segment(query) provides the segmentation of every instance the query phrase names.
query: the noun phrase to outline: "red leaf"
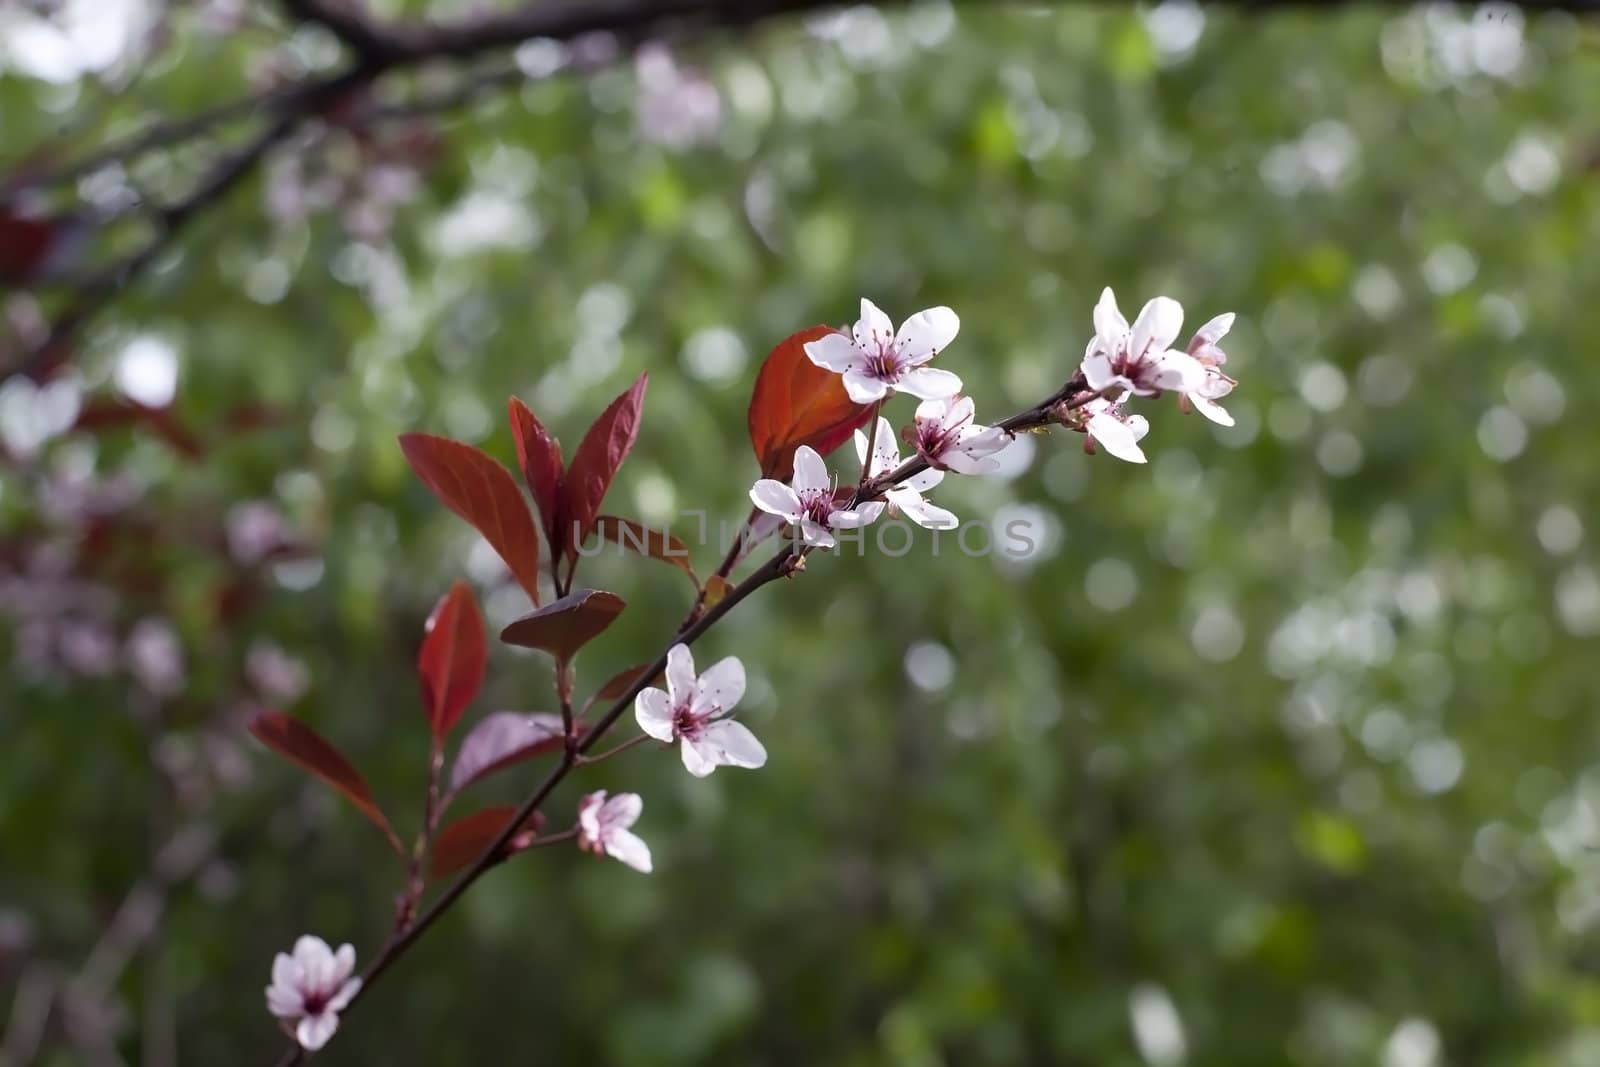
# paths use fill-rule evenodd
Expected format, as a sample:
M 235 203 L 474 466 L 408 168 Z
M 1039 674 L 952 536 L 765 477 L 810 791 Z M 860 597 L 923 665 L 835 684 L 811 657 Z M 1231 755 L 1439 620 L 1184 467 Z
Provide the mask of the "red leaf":
M 564 551 L 563 526 L 565 522 L 563 492 L 563 462 L 560 444 L 543 426 L 529 408 L 518 398 L 512 397 L 509 403 L 510 421 L 515 440 L 520 469 L 538 507 L 552 556 L 558 556 Z
M 590 703 L 599 700 L 614 700 L 627 693 L 644 672 L 648 670 L 653 664 L 635 664 L 618 673 L 600 687 L 591 699 Z
M 260 711 L 253 716 L 248 725 L 249 731 L 266 746 L 339 791 L 382 831 L 399 853 L 405 853 L 387 819 L 377 805 L 365 780 L 343 755 L 318 733 L 295 718 L 276 711 Z
M 595 530 L 601 539 L 648 557 L 664 562 L 681 570 L 698 586 L 699 582 L 689 561 L 689 552 L 684 542 L 669 533 L 652 529 L 634 520 L 612 515 L 599 515 L 596 520 Z
M 473 727 L 462 741 L 451 774 L 451 791 L 457 791 L 508 766 L 528 760 L 549 751 L 560 749 L 565 744 L 561 716 L 547 713 L 525 713 L 502 711 L 488 715 Z M 585 727 L 579 723 L 576 728 L 581 735 Z
M 418 657 L 418 669 L 424 705 L 435 738 L 445 737 L 481 687 L 486 667 L 487 640 L 483 621 L 470 589 L 464 582 L 458 581 L 438 602 L 427 620 L 424 639 Z
M 763 476 L 787 481 L 793 474 L 793 452 L 801 445 L 809 445 L 825 457 L 834 451 L 870 418 L 871 406 L 852 403 L 843 387 L 841 376 L 814 365 L 804 353 L 804 344 L 834 332 L 830 326 L 815 326 L 791 335 L 770 351 L 757 377 L 748 416 L 751 439 Z
M 509 805 L 488 808 L 463 817 L 448 824 L 439 832 L 432 845 L 430 871 L 432 877 L 439 878 L 467 867 L 476 861 L 504 830 L 511 819 L 515 817 L 517 809 Z M 543 825 L 544 819 L 541 813 L 535 811 L 518 832 L 508 839 L 505 847 L 510 853 L 525 848 Z
M 539 568 L 538 536 L 524 498 L 506 469 L 479 449 L 447 438 L 417 432 L 400 435 L 401 448 L 415 473 L 440 501 L 475 527 L 501 557 L 535 604 L 539 602 L 537 583 Z
M 503 643 L 544 650 L 563 660 L 568 659 L 585 644 L 607 628 L 625 607 L 625 600 L 613 593 L 581 588 L 542 608 L 522 616 L 505 627 L 499 636 Z
M 648 379 L 648 373 L 642 373 L 629 389 L 615 399 L 590 427 L 574 455 L 565 479 L 565 498 L 568 518 L 573 526 L 568 547 L 570 553 L 587 538 L 594 526 L 602 502 L 617 471 L 631 449 L 637 436 L 641 408 Z

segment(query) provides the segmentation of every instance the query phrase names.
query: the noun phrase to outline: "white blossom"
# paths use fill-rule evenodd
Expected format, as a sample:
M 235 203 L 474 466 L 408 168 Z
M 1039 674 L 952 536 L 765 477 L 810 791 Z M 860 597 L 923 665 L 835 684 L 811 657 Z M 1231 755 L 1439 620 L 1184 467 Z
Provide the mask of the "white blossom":
M 689 773 L 702 778 L 723 765 L 757 769 L 765 764 L 768 753 L 747 727 L 733 720 L 728 714 L 743 695 L 746 682 L 744 668 L 737 657 L 726 657 L 697 677 L 690 649 L 680 642 L 669 651 L 666 670 L 667 691 L 650 686 L 640 692 L 635 703 L 636 718 L 641 729 L 651 737 L 664 742 L 680 741 L 682 761 Z
M 1012 442 L 1012 436 L 1000 428 L 979 425 L 974 422 L 974 403 L 970 397 L 957 395 L 949 398 L 924 400 L 916 409 L 911 436 L 915 449 L 933 468 L 967 474 L 989 473 L 999 468 L 999 462 L 991 456 Z
M 1086 445 L 1086 450 L 1093 452 L 1096 445 L 1115 457 L 1133 463 L 1146 463 L 1147 459 L 1137 443 L 1149 432 L 1148 422 L 1142 415 L 1123 413 L 1120 403 L 1101 397 L 1093 400 L 1071 413 L 1072 427 L 1088 434 L 1090 441 Z
M 858 528 L 871 520 L 854 510 L 840 507 L 836 489 L 819 454 L 809 446 L 801 445 L 795 451 L 793 481 L 788 485 L 773 479 L 759 479 L 750 491 L 750 498 L 756 507 L 799 528 L 802 541 L 807 545 L 824 548 L 832 547 L 837 543 L 829 530 Z
M 1234 426 L 1234 419 L 1217 401 L 1231 393 L 1237 382 L 1220 370 L 1228 357 L 1217 343 L 1228 333 L 1235 319 L 1234 312 L 1216 316 L 1197 330 L 1188 347 L 1188 352 L 1201 367 L 1203 376 L 1196 386 L 1181 397 L 1180 404 L 1191 406 L 1212 422 L 1225 426 Z
M 884 491 L 884 498 L 892 514 L 897 511 L 924 528 L 941 530 L 957 528 L 959 521 L 955 515 L 926 501 L 922 494 L 936 486 L 943 480 L 944 471 L 929 469 L 920 472 Z M 886 419 L 878 417 L 870 465 L 868 459 L 869 442 L 866 434 L 859 430 L 854 433 L 856 451 L 870 478 L 893 471 L 901 465 L 901 458 L 894 440 L 892 428 Z M 874 501 L 860 506 L 859 512 L 870 521 L 877 518 L 885 504 Z
M 630 829 L 642 813 L 642 799 L 636 793 L 622 793 L 608 799 L 605 789 L 588 794 L 580 803 L 578 817 L 578 844 L 580 849 L 611 857 L 642 873 L 651 873 L 652 859 L 648 845 Z
M 343 944 L 336 952 L 321 938 L 306 934 L 296 941 L 292 954 L 278 953 L 272 965 L 272 984 L 266 989 L 267 1004 L 272 1015 L 294 1024 L 295 1038 L 303 1048 L 314 1051 L 322 1048 L 338 1029 L 338 1014 L 345 1009 L 361 988 L 362 978 L 354 976 L 355 954 L 351 944 Z
M 870 301 L 861 299 L 860 317 L 850 334 L 835 332 L 804 345 L 806 355 L 815 365 L 842 375 L 844 386 L 851 400 L 861 404 L 876 402 L 899 390 L 924 399 L 950 397 L 961 390 L 961 379 L 953 373 L 923 366 L 956 338 L 960 319 L 950 308 L 941 306 L 921 311 L 905 321 L 897 333 L 891 320 Z
M 1094 311 L 1096 333 L 1087 346 L 1081 366 L 1089 388 L 1117 400 L 1124 392 L 1147 397 L 1165 391 L 1191 393 L 1201 385 L 1206 374 L 1200 362 L 1188 353 L 1170 348 L 1182 327 L 1183 309 L 1176 301 L 1161 295 L 1146 303 L 1131 328 L 1118 309 L 1112 290 L 1106 287 Z

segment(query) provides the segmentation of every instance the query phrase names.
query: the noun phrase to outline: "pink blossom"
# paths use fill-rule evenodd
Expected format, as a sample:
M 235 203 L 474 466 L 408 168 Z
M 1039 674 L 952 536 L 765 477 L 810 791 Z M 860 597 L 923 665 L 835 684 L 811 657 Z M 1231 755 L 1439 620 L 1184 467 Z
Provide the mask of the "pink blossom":
M 647 686 L 636 698 L 635 711 L 638 724 L 647 735 L 664 742 L 681 741 L 681 756 L 687 771 L 698 777 L 705 777 L 722 765 L 759 769 L 768 759 L 764 747 L 747 728 L 727 715 L 743 695 L 746 681 L 743 665 L 736 657 L 726 657 L 697 677 L 690 649 L 680 642 L 669 651 L 666 671 L 667 691 Z
M 652 859 L 647 843 L 629 830 L 642 813 L 642 799 L 636 793 L 622 793 L 608 799 L 605 789 L 588 794 L 580 803 L 578 846 L 583 850 L 611 857 L 642 873 L 651 873 Z
M 1118 309 L 1112 289 L 1105 288 L 1094 312 L 1096 333 L 1087 346 L 1081 367 L 1089 388 L 1118 400 L 1125 392 L 1145 397 L 1165 391 L 1190 393 L 1200 385 L 1205 375 L 1200 362 L 1190 354 L 1170 348 L 1182 325 L 1183 309 L 1176 301 L 1161 295 L 1146 303 L 1131 327 Z
M 841 375 L 850 400 L 860 404 L 876 402 L 899 390 L 924 399 L 950 397 L 961 390 L 961 379 L 953 373 L 923 366 L 956 338 L 960 320 L 950 308 L 941 306 L 921 311 L 905 321 L 897 333 L 890 318 L 864 297 L 860 303 L 861 315 L 850 334 L 837 331 L 805 345 L 805 352 L 813 364 Z
M 267 1005 L 272 1014 L 294 1024 L 295 1038 L 303 1048 L 314 1051 L 323 1047 L 338 1029 L 338 1014 L 345 1009 L 361 988 L 362 979 L 353 975 L 355 955 L 352 945 L 344 944 L 335 952 L 319 937 L 304 935 L 296 941 L 292 954 L 278 953 L 272 968 L 272 983 L 266 990 Z
M 933 468 L 967 474 L 989 473 L 999 468 L 999 463 L 991 455 L 1004 449 L 1013 437 L 1001 428 L 978 425 L 974 422 L 975 410 L 972 398 L 958 395 L 947 398 L 925 400 L 917 407 L 910 436 L 917 451 Z
M 821 456 L 809 446 L 801 445 L 795 450 L 793 478 L 789 486 L 774 479 L 759 479 L 748 494 L 756 507 L 797 527 L 805 544 L 823 548 L 833 547 L 836 542 L 829 529 L 860 528 L 872 519 L 858 512 L 838 506 L 838 495 Z

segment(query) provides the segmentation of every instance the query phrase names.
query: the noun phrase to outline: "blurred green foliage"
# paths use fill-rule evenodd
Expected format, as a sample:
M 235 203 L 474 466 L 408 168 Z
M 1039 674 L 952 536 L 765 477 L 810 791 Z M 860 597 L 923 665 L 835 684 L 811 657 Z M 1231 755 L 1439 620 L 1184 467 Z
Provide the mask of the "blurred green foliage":
M 1077 363 L 1101 286 L 1115 286 L 1129 315 L 1157 292 L 1181 299 L 1193 325 L 1231 309 L 1232 431 L 1151 403 L 1148 469 L 1083 455 L 1076 436 L 1028 438 L 1004 478 L 948 480 L 936 498 L 961 515 L 1028 520 L 1049 533 L 1030 559 L 969 558 L 922 535 L 910 556 L 816 558 L 802 578 L 765 591 L 701 644 L 701 656 L 741 655 L 752 676 L 744 716 L 772 751 L 767 769 L 691 780 L 673 755 L 641 749 L 583 774 L 582 787 L 640 791 L 653 876 L 557 849 L 519 858 L 491 875 L 366 1000 L 322 1059 L 329 1063 L 883 1064 L 1559 1065 L 1600 1063 L 1596 730 L 1595 435 L 1583 412 L 1600 391 L 1600 202 L 1594 29 L 1496 8 L 1251 16 L 1166 3 L 1142 14 L 1085 4 L 1042 10 L 927 4 L 891 14 L 865 9 L 676 50 L 674 77 L 715 91 L 712 120 L 683 134 L 681 86 L 625 60 L 590 75 L 530 82 L 426 121 L 437 148 L 388 172 L 338 130 L 282 153 L 94 325 L 72 362 L 90 393 L 115 389 L 131 343 L 155 336 L 178 354 L 177 414 L 211 445 L 192 461 L 144 431 L 65 435 L 3 475 L 0 530 L 73 554 L 80 529 L 46 505 L 54 481 L 124 476 L 167 535 L 118 543 L 160 574 L 108 608 L 119 642 L 140 619 L 168 619 L 181 637 L 184 691 L 157 697 L 118 670 L 100 679 L 27 665 L 21 633 L 38 604 L 13 597 L 0 731 L 0 999 L 34 967 L 78 968 L 172 829 L 200 818 L 218 832 L 217 856 L 173 887 L 157 934 L 116 983 L 109 1020 L 54 1018 L 44 1064 L 88 1063 L 99 1032 L 130 1062 L 154 1062 L 172 1034 L 187 1063 L 265 1062 L 279 1045 L 261 999 L 272 955 L 309 930 L 370 955 L 388 932 L 402 871 L 360 817 L 243 735 L 250 653 L 272 646 L 305 665 L 309 683 L 291 709 L 351 753 L 402 831 L 414 832 L 428 740 L 411 663 L 427 608 L 456 576 L 470 573 L 498 624 L 526 606 L 467 528 L 409 476 L 394 436 L 417 428 L 473 440 L 510 464 L 505 397 L 521 395 L 572 450 L 591 416 L 643 368 L 652 373 L 642 432 L 608 506 L 690 537 L 686 508 L 736 522 L 752 478 L 743 413 L 760 355 L 799 326 L 850 320 L 863 293 L 898 318 L 942 302 L 961 313 L 962 336 L 942 357 L 992 420 L 1048 394 Z M 121 96 L 0 76 L 7 159 L 56 136 L 87 146 L 157 109 L 183 114 L 241 91 L 259 63 L 325 60 L 327 40 L 186 28 Z M 672 569 L 610 554 L 586 565 L 586 581 L 626 596 L 630 609 L 581 659 L 580 694 L 657 650 L 692 596 Z M 213 595 L 236 565 L 190 536 L 255 501 L 275 509 L 316 560 L 259 565 L 266 593 L 224 620 Z M 497 646 L 477 709 L 552 710 L 547 664 Z M 193 158 L 155 153 L 124 177 L 141 189 L 180 186 Z M 541 772 L 535 767 L 480 788 L 483 803 L 515 800 Z M 264 426 L 229 430 L 220 416 L 248 402 L 274 414 Z M 336 209 L 315 208 L 319 175 L 356 191 Z M 546 812 L 564 826 L 579 793 L 565 788 Z

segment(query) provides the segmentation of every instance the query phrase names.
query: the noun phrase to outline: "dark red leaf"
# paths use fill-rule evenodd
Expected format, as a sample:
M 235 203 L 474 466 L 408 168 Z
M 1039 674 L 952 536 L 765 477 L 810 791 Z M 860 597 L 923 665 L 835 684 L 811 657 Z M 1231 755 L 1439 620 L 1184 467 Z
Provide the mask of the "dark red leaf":
M 457 791 L 504 768 L 563 747 L 563 724 L 560 715 L 545 713 L 526 713 L 503 711 L 488 715 L 471 729 L 463 740 L 451 772 L 451 790 Z M 580 723 L 577 728 L 581 736 L 584 727 Z
M 537 583 L 539 568 L 538 536 L 525 500 L 509 473 L 501 464 L 475 447 L 443 437 L 418 433 L 401 434 L 399 441 L 411 468 L 440 501 L 475 527 L 501 557 L 535 604 L 539 602 Z
M 612 515 L 599 515 L 596 520 L 595 531 L 601 539 L 648 557 L 662 561 L 681 570 L 698 586 L 699 582 L 690 563 L 687 546 L 677 537 L 666 532 L 654 530 L 634 520 Z
M 365 780 L 343 755 L 318 733 L 295 718 L 277 711 L 260 711 L 253 716 L 248 725 L 249 731 L 266 746 L 320 779 L 344 795 L 369 819 L 382 830 L 392 845 L 403 854 L 403 850 L 388 821 L 376 803 Z
M 607 628 L 625 607 L 625 600 L 613 593 L 581 588 L 542 608 L 518 618 L 502 630 L 499 638 L 507 644 L 544 650 L 561 659 L 568 659 L 585 644 Z
M 748 414 L 750 436 L 763 476 L 787 481 L 793 474 L 793 452 L 801 445 L 809 445 L 825 457 L 834 451 L 870 418 L 871 406 L 852 403 L 843 387 L 841 376 L 814 365 L 804 353 L 804 343 L 817 340 L 833 330 L 829 326 L 815 326 L 791 335 L 772 349 L 758 374 Z
M 516 808 L 508 805 L 488 808 L 463 817 L 448 824 L 438 833 L 431 847 L 430 873 L 433 878 L 440 878 L 465 868 L 474 863 L 499 836 L 516 814 Z M 534 812 L 518 831 L 506 841 L 506 850 L 511 853 L 525 848 L 544 824 L 542 813 Z
M 470 588 L 458 580 L 438 602 L 427 620 L 424 639 L 418 657 L 418 670 L 424 704 L 435 738 L 444 738 L 476 695 L 483 681 L 487 657 L 487 640 L 483 621 Z
M 615 700 L 629 691 L 642 674 L 650 668 L 653 664 L 636 664 L 621 671 L 601 686 L 591 699 L 591 703 L 596 700 Z M 651 681 L 659 681 L 659 676 Z
M 565 478 L 565 495 L 567 518 L 573 528 L 568 543 L 569 555 L 588 537 L 594 526 L 603 500 L 616 473 L 632 447 L 637 435 L 641 408 L 649 376 L 643 372 L 628 390 L 615 399 L 590 427 L 575 453 Z
M 563 462 L 560 444 L 543 426 L 529 408 L 518 398 L 512 397 L 509 403 L 510 421 L 515 440 L 520 469 L 538 507 L 552 556 L 560 556 L 565 547 L 563 526 L 565 522 L 563 488 Z

